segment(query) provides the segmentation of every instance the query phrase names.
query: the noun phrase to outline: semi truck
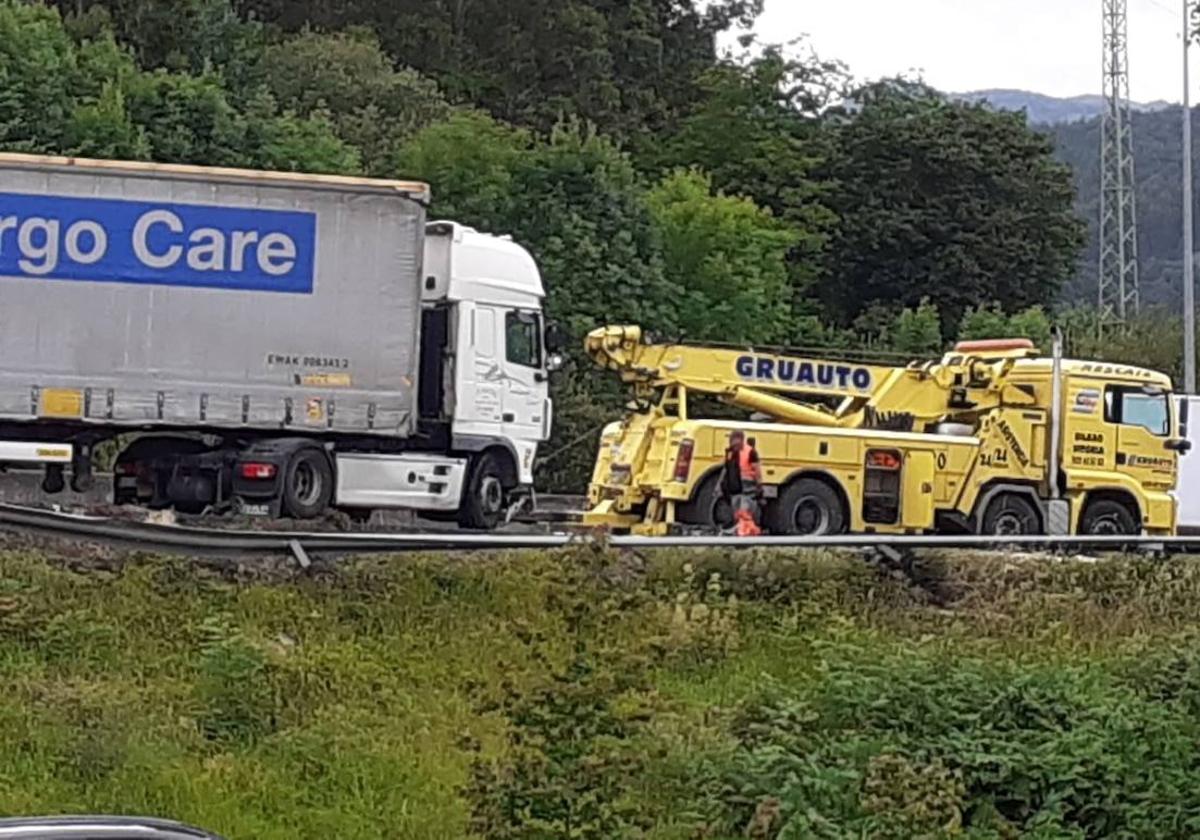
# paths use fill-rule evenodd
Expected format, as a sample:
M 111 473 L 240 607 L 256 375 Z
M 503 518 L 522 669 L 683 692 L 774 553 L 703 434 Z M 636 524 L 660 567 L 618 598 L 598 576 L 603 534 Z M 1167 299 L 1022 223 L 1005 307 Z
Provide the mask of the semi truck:
M 585 525 L 652 535 L 685 528 L 716 529 L 729 520 L 720 480 L 729 434 L 737 429 L 754 439 L 760 456 L 767 529 L 780 535 L 971 533 L 998 535 L 1071 534 L 1174 534 L 1177 529 L 1176 489 L 1180 455 L 1189 449 L 1167 375 L 1138 367 L 1062 358 L 1060 342 L 1047 357 L 1023 339 L 961 343 L 939 360 L 891 366 L 752 349 L 656 342 L 631 325 L 597 328 L 586 339 L 586 350 L 597 365 L 614 372 L 633 389 L 632 410 L 604 430 L 589 491 Z M 704 417 L 703 398 L 716 399 L 749 417 Z
M 311 519 L 334 507 L 354 512 L 405 507 L 481 529 L 494 527 L 531 498 L 533 460 L 552 427 L 548 375 L 558 362 L 559 333 L 543 319 L 544 285 L 531 254 L 507 237 L 488 235 L 452 222 L 426 220 L 430 189 L 421 182 L 0 154 L 0 466 L 40 464 L 45 493 L 90 485 L 97 451 L 115 450 L 113 501 L 194 512 L 210 510 Z

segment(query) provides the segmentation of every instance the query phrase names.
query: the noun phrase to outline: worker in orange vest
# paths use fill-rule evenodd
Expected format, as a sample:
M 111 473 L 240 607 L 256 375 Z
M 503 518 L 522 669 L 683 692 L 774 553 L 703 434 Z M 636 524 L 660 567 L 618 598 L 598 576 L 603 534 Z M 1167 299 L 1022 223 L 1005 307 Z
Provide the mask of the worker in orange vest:
M 725 453 L 725 463 L 722 487 L 731 504 L 734 515 L 734 531 L 739 536 L 758 536 L 762 533 L 757 520 L 762 475 L 760 460 L 753 440 L 747 441 L 744 432 L 736 430 L 730 434 L 730 444 Z

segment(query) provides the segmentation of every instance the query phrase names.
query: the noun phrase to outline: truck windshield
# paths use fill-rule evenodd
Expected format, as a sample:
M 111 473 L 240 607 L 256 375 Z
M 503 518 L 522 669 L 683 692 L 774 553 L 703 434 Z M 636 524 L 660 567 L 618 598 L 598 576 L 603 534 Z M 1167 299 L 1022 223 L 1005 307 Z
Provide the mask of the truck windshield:
M 1129 426 L 1142 427 L 1156 436 L 1167 437 L 1170 433 L 1170 408 L 1169 397 L 1166 393 L 1149 391 L 1131 387 L 1111 387 L 1106 394 L 1106 420 Z

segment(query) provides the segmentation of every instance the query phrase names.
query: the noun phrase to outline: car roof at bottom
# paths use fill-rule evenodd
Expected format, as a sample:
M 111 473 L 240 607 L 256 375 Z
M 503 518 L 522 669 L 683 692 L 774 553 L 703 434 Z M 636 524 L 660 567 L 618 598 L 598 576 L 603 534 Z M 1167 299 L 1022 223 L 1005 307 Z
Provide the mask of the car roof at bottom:
M 57 817 L 12 818 L 0 819 L 0 840 L 134 840 L 139 837 L 148 840 L 223 840 L 218 835 L 174 821 L 146 818 L 99 816 L 55 816 Z

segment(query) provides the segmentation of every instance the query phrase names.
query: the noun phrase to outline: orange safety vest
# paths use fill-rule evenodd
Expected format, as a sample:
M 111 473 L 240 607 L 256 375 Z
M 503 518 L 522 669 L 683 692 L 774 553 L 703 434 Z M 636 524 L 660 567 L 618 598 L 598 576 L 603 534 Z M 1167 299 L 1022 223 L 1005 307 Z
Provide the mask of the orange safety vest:
M 744 480 L 749 481 L 753 481 L 757 479 L 755 466 L 751 458 L 756 451 L 748 444 L 744 444 L 738 453 L 740 477 Z

